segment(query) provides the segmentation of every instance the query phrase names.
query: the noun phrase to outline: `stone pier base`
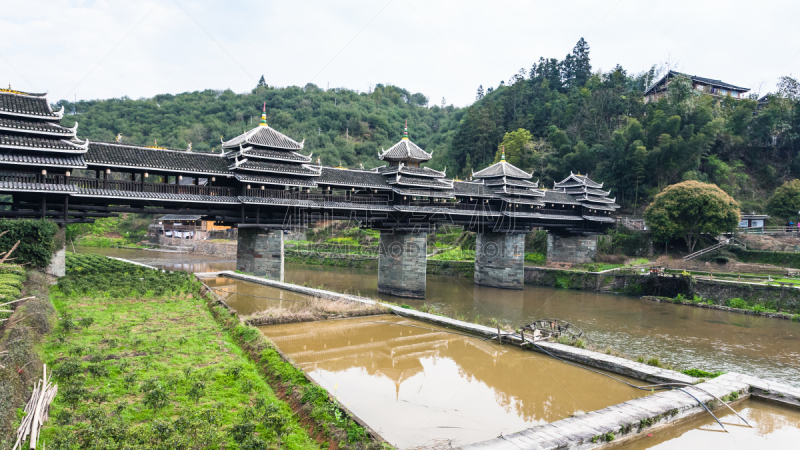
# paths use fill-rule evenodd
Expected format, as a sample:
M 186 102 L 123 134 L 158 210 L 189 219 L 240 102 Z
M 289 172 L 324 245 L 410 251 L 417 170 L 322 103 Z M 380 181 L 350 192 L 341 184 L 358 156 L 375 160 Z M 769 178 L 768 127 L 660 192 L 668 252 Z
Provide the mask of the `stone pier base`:
M 424 298 L 426 290 L 426 269 L 427 233 L 420 233 L 396 231 L 381 231 L 380 238 L 380 252 L 378 264 L 379 271 L 378 278 L 378 292 L 402 297 L 419 298 Z
M 488 232 L 477 234 L 475 260 L 474 283 L 478 285 L 507 289 L 522 290 L 524 281 L 524 234 L 514 233 L 501 233 Z
M 244 272 L 252 273 L 257 276 L 264 276 L 270 279 L 280 281 L 284 281 L 284 254 L 283 231 L 279 229 L 249 228 L 239 228 L 238 233 L 237 258 L 237 270 Z
M 575 264 L 594 263 L 597 252 L 597 241 L 598 237 L 595 235 L 586 236 L 582 235 L 561 235 L 548 233 L 547 239 L 547 266 L 552 267 L 557 267 L 568 268 Z
M 66 276 L 66 263 L 65 228 L 65 224 L 59 224 L 57 233 L 54 237 L 54 240 L 58 249 L 51 258 L 50 263 L 46 269 L 46 273 L 58 277 Z

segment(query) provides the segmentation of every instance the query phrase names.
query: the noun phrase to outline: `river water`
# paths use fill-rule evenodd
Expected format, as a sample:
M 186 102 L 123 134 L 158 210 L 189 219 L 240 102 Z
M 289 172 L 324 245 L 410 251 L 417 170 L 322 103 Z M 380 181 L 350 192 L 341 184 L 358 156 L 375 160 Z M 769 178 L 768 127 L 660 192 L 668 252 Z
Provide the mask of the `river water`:
M 453 445 L 474 443 L 585 412 L 592 411 L 648 394 L 592 372 L 573 367 L 547 356 L 455 333 L 437 326 L 393 316 L 382 315 L 351 319 L 260 327 L 261 331 L 316 381 L 367 423 L 389 442 L 401 448 L 429 445 L 437 441 L 451 441 Z M 639 381 L 621 377 L 634 384 Z
M 285 281 L 418 306 L 426 303 L 471 321 L 477 316 L 492 317 L 515 327 L 539 318 L 558 318 L 569 321 L 587 332 L 592 342 L 599 347 L 609 346 L 630 356 L 659 356 L 661 360 L 681 369 L 693 367 L 709 370 L 736 371 L 800 386 L 800 323 L 666 303 L 656 303 L 618 295 L 528 286 L 519 292 L 475 286 L 469 278 L 428 275 L 426 300 L 403 299 L 377 293 L 377 271 L 317 266 L 286 264 Z M 235 269 L 235 261 L 224 261 L 208 256 L 180 253 L 165 253 L 142 250 L 78 248 L 78 251 L 94 252 L 159 266 L 172 270 L 184 270 L 196 272 Z M 264 299 L 247 295 L 227 296 L 244 312 L 257 310 Z M 291 298 L 288 294 L 276 289 L 260 296 Z M 231 286 L 230 290 L 255 288 L 227 282 Z

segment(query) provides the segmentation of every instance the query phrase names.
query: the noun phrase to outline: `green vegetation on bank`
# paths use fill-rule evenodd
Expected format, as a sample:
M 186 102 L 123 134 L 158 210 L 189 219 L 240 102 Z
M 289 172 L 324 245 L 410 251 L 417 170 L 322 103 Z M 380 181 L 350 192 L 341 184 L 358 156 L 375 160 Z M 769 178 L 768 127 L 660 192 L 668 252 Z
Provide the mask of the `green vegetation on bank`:
M 60 316 L 58 332 L 47 337 L 44 354 L 59 385 L 59 393 L 50 412 L 51 420 L 44 429 L 41 442 L 53 449 L 100 448 L 264 448 L 268 445 L 278 445 L 282 448 L 318 448 L 286 403 L 280 401 L 260 374 L 257 367 L 238 347 L 231 336 L 221 330 L 208 312 L 200 294 L 201 284 L 184 272 L 166 273 L 94 255 L 68 253 L 68 272 L 52 290 L 52 299 Z
M 34 268 L 41 269 L 47 267 L 55 250 L 63 245 L 64 235 L 58 232 L 58 227 L 55 223 L 44 220 L 11 220 L 1 219 L 0 224 L 0 232 L 7 232 L 0 237 L 0 248 L 7 252 L 19 241 L 18 246 L 10 256 L 15 264 L 24 264 Z
M 153 220 L 153 215 L 141 214 L 121 214 L 120 217 L 100 218 L 93 223 L 71 224 L 66 227 L 66 241 L 71 244 L 94 247 L 112 247 L 135 246 L 147 236 L 148 226 Z

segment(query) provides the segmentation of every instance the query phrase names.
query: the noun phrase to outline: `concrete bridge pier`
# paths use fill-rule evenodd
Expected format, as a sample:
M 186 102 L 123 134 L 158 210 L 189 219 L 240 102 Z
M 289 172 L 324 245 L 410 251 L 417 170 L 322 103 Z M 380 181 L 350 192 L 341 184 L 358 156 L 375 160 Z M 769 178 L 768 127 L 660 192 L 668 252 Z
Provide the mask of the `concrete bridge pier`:
M 413 232 L 390 230 L 380 232 L 380 243 L 378 285 L 378 292 L 402 297 L 417 298 L 424 298 L 426 290 L 427 240 L 427 232 Z
M 557 267 L 568 268 L 576 264 L 592 263 L 596 261 L 598 235 L 567 235 L 548 233 L 547 242 L 547 266 L 553 266 Z
M 505 289 L 522 290 L 524 282 L 524 234 L 516 233 L 483 232 L 477 234 L 474 277 L 474 283 L 478 285 Z
M 252 273 L 257 276 L 264 276 L 270 280 L 284 281 L 284 253 L 283 230 L 258 227 L 239 227 L 238 232 L 237 259 L 236 268 L 243 272 Z
M 46 273 L 58 277 L 66 276 L 66 260 L 65 224 L 58 224 L 58 231 L 54 238 L 57 249 L 51 258 L 50 263 L 46 269 Z

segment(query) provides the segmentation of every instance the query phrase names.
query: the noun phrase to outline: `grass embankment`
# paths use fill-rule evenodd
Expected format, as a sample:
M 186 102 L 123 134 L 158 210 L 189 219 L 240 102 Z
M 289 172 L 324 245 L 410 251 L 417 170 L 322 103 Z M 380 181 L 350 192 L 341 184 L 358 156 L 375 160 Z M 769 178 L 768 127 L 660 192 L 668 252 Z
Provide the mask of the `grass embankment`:
M 7 319 L 0 323 L 0 448 L 11 448 L 16 438 L 17 426 L 19 422 L 17 408 L 23 407 L 29 396 L 34 382 L 42 374 L 42 363 L 39 353 L 43 336 L 51 331 L 55 323 L 55 312 L 48 298 L 49 279 L 44 274 L 17 266 L 2 265 L 0 269 L 0 288 L 3 292 L 0 304 L 12 301 L 17 298 L 28 299 L 0 307 L 5 310 L 13 310 L 13 313 L 2 313 L 2 317 Z
M 242 318 L 247 324 L 256 326 L 287 323 L 294 323 L 372 315 L 391 313 L 390 309 L 379 304 L 371 305 L 340 300 L 336 301 L 318 298 L 314 298 L 307 302 L 301 302 L 291 303 L 289 307 L 271 307 L 265 310 Z
M 381 448 L 325 391 L 309 382 L 301 371 L 282 359 L 256 328 L 244 325 L 200 293 L 203 285 L 186 273 L 164 273 L 95 255 L 68 254 L 68 274 L 51 293 L 61 319 L 57 333 L 46 340 L 44 356 L 54 367 L 60 390 L 41 440 L 50 448 L 234 448 L 249 449 L 278 448 Z
M 210 315 L 200 294 L 202 285 L 185 273 L 164 273 L 93 255 L 68 254 L 68 272 L 52 290 L 51 297 L 60 317 L 57 332 L 48 337 L 44 345 L 45 360 L 53 367 L 59 390 L 40 441 L 49 448 L 267 448 L 272 447 L 305 449 L 319 447 L 302 426 L 289 406 L 278 399 L 255 365 Z

